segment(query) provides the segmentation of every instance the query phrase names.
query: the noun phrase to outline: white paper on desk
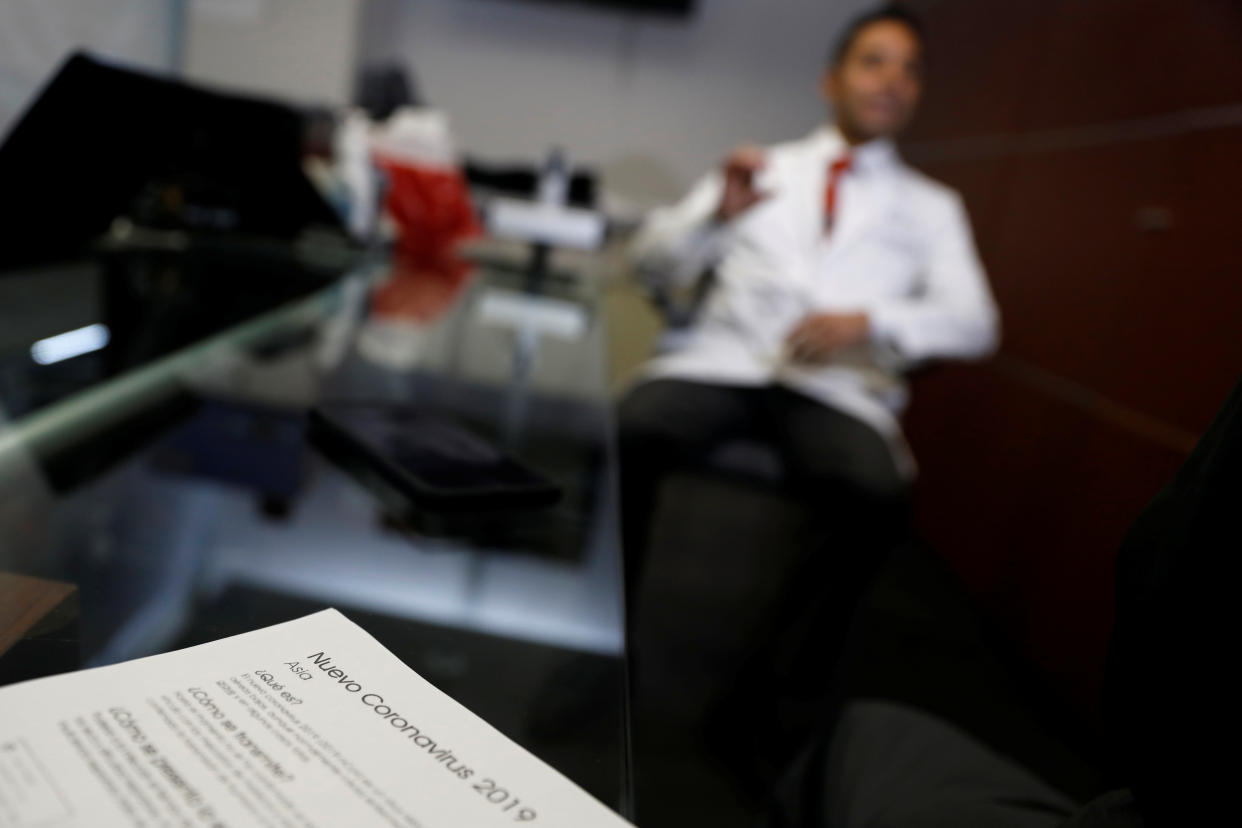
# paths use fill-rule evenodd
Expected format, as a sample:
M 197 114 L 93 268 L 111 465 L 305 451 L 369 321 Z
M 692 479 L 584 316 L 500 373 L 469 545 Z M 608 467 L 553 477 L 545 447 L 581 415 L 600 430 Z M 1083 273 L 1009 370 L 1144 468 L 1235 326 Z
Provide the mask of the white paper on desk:
M 40 828 L 134 826 L 325 828 L 486 828 L 518 824 L 542 828 L 585 828 L 628 824 L 579 788 L 425 681 L 339 612 L 327 610 L 305 618 L 200 646 L 123 664 L 33 681 L 0 689 L 0 828 Z

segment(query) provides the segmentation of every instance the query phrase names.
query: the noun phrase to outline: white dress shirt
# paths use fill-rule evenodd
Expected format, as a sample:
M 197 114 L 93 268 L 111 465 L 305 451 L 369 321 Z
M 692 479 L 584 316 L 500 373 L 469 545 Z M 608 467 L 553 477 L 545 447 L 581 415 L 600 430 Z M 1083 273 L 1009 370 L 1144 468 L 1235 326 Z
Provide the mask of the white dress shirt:
M 632 253 L 643 274 L 686 284 L 714 266 L 718 278 L 694 328 L 677 349 L 654 360 L 644 375 L 744 386 L 784 384 L 869 424 L 887 438 L 903 471 L 912 476 L 914 467 L 897 420 L 908 399 L 903 370 L 931 358 L 979 358 L 995 350 L 1000 318 L 974 244 L 967 216 L 958 193 L 903 164 L 890 140 L 876 140 L 852 149 L 852 165 L 838 183 L 836 215 L 832 232 L 825 233 L 824 205 L 830 165 L 850 149 L 837 129 L 825 126 L 802 140 L 771 147 L 755 183 L 769 197 L 725 226 L 713 220 L 725 186 L 719 171 L 704 177 L 678 205 L 654 211 L 636 237 Z M 808 313 L 865 312 L 870 319 L 871 341 L 838 353 L 828 364 L 812 366 L 791 362 L 784 344 L 790 332 Z

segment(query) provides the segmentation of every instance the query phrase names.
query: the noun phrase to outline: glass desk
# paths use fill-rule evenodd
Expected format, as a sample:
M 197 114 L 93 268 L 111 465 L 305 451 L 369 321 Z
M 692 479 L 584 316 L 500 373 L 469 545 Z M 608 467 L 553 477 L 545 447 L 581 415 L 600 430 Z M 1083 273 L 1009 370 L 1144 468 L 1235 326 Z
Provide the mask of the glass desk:
M 99 355 L 73 356 L 42 386 L 38 366 L 24 364 L 32 342 L 12 333 L 19 323 L 1 307 L 0 365 L 21 365 L 0 392 L 0 683 L 141 657 L 254 629 L 334 606 L 361 625 L 412 668 L 613 808 L 632 814 L 621 568 L 615 516 L 614 470 L 604 336 L 589 278 L 533 295 L 522 290 L 520 277 L 487 266 L 451 278 L 406 272 L 385 263 L 363 269 L 196 341 L 107 372 L 86 364 Z M 554 506 L 451 515 L 452 519 L 407 504 L 404 509 L 307 443 L 308 412 L 314 407 L 354 405 L 390 413 L 444 418 L 551 479 L 562 493 Z M 30 308 L 71 303 L 59 279 L 27 283 Z M 136 316 L 122 340 L 167 339 L 169 319 Z

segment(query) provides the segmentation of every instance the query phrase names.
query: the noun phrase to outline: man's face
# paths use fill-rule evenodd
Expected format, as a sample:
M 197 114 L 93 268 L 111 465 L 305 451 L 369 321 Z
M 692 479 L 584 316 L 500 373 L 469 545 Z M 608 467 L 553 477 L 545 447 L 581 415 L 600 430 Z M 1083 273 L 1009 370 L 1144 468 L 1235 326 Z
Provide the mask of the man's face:
M 921 92 L 922 60 L 920 40 L 905 24 L 892 21 L 880 21 L 867 26 L 858 33 L 848 51 L 824 78 L 823 90 L 826 98 L 833 105 L 838 126 L 850 141 L 858 142 L 894 135 L 906 125 L 914 114 Z

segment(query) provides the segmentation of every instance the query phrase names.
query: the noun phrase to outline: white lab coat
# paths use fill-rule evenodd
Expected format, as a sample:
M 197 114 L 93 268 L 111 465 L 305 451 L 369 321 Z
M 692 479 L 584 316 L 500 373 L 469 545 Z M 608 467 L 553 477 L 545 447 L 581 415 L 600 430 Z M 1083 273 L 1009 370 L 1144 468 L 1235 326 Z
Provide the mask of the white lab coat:
M 957 193 L 903 164 L 890 140 L 877 140 L 853 149 L 853 167 L 839 182 L 836 223 L 830 235 L 824 233 L 824 196 L 831 162 L 846 152 L 846 142 L 834 127 L 823 127 L 802 140 L 769 148 L 757 184 L 771 197 L 724 227 L 713 222 L 724 184 L 719 171 L 706 176 L 678 205 L 654 211 L 634 240 L 633 255 L 644 275 L 685 283 L 714 265 L 718 280 L 694 328 L 679 348 L 651 362 L 643 375 L 746 386 L 781 383 L 869 423 L 889 440 L 902 471 L 913 476 L 914 466 L 897 421 L 908 397 L 902 371 L 921 361 L 936 358 L 979 358 L 992 352 L 998 343 L 999 315 L 974 244 L 967 215 Z M 803 366 L 788 361 L 784 343 L 792 328 L 809 312 L 867 312 L 871 321 L 872 341 L 841 353 L 826 366 Z

